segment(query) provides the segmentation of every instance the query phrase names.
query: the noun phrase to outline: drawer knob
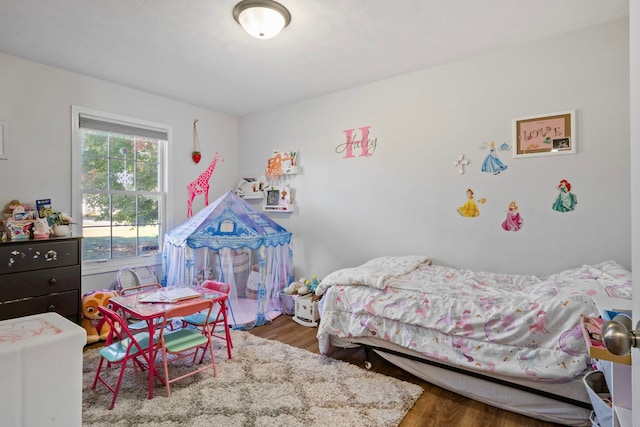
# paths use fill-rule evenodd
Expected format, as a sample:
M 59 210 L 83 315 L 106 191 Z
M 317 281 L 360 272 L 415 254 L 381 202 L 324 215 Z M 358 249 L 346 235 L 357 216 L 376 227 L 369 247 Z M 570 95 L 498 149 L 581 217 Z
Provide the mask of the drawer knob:
M 57 279 L 56 278 L 52 278 L 49 280 L 49 284 L 52 285 L 53 285 L 57 283 Z
M 55 305 L 52 304 L 48 306 L 47 310 L 50 312 L 52 312 L 56 310 L 56 309 Z

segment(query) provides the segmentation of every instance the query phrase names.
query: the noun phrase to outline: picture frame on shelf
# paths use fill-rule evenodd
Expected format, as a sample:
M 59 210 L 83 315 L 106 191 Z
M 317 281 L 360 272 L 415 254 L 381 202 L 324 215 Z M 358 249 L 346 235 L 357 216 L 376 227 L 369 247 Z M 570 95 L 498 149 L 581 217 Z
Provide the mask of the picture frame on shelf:
M 274 178 L 278 178 L 282 175 L 285 175 L 297 173 L 298 169 L 297 165 L 298 161 L 298 152 L 291 150 L 281 150 L 275 149 L 272 157 L 267 160 L 267 168 L 264 175 Z
M 513 158 L 537 157 L 542 156 L 572 154 L 576 154 L 576 141 L 575 110 L 568 110 L 559 112 L 513 119 Z
M 263 206 L 263 211 L 290 212 L 293 210 L 293 199 L 290 187 L 287 185 L 282 186 L 270 186 L 265 189 L 266 202 Z
M 266 195 L 267 200 L 266 205 L 269 206 L 278 206 L 278 202 L 280 198 L 280 190 L 278 189 L 268 189 L 270 190 L 266 190 L 267 196 Z
M 292 173 L 295 169 L 294 169 L 297 165 L 297 159 L 298 155 L 297 151 L 289 150 L 274 150 L 274 157 L 279 155 L 281 159 L 281 168 L 283 174 L 288 174 Z

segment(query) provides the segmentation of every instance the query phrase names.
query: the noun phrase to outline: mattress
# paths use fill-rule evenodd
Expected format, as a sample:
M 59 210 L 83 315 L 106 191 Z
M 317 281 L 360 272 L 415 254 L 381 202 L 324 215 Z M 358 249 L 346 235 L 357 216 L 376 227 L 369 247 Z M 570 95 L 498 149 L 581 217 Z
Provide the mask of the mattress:
M 566 383 L 541 383 L 529 381 L 525 379 L 515 380 L 513 378 L 496 376 L 471 376 L 467 373 L 450 370 L 457 367 L 440 362 L 435 365 L 430 364 L 428 359 L 418 353 L 375 338 L 347 338 L 331 337 L 331 345 L 337 347 L 371 347 L 381 357 L 415 376 L 435 385 L 480 402 L 506 410 L 549 422 L 572 426 L 588 426 L 591 409 L 586 407 L 590 405 L 590 401 L 580 376 Z M 416 360 L 423 359 L 428 362 Z

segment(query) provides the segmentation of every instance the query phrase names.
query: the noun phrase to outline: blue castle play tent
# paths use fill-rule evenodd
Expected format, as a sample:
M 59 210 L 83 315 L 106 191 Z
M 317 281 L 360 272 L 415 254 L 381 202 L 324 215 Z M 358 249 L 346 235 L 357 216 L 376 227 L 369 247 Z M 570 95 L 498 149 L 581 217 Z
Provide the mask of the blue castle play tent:
M 229 299 L 231 310 L 230 321 L 238 328 L 248 328 L 261 325 L 281 313 L 279 292 L 291 282 L 293 276 L 291 243 L 291 233 L 261 212 L 257 211 L 246 201 L 229 191 L 165 235 L 163 254 L 163 284 L 170 286 L 195 286 L 208 279 L 232 284 Z

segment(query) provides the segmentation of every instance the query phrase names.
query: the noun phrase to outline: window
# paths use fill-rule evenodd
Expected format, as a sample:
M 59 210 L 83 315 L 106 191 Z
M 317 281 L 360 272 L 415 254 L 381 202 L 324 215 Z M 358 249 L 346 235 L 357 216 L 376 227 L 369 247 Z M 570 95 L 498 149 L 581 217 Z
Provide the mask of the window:
M 169 132 L 169 127 L 74 107 L 72 111 L 74 128 L 73 137 L 74 167 L 74 218 L 80 218 L 83 239 L 82 259 L 84 263 L 95 261 L 106 262 L 112 265 L 119 260 L 126 260 L 127 265 L 136 264 L 132 258 L 160 254 L 165 230 L 166 183 L 165 176 L 165 155 Z

